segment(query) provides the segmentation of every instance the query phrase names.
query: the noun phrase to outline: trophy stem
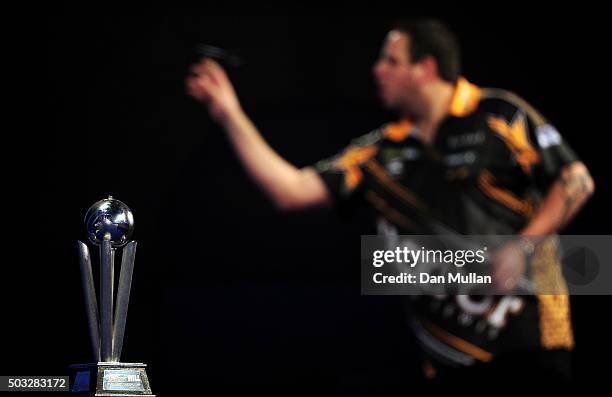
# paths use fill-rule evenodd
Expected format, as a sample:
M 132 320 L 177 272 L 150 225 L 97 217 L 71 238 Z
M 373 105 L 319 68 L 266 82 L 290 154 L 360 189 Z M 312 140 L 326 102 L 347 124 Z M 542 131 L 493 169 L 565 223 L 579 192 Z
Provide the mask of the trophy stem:
M 123 250 L 122 261 L 119 279 L 115 312 L 113 334 L 113 361 L 119 362 L 121 354 L 125 330 L 130 293 L 137 243 L 132 240 Z
M 100 289 L 101 301 L 101 357 L 103 362 L 110 362 L 112 359 L 112 324 L 113 302 L 113 281 L 114 253 L 111 247 L 111 241 L 105 238 L 102 242 L 100 251 L 101 259 L 100 263 L 101 277 Z
M 87 246 L 78 240 L 77 245 L 80 263 L 81 278 L 86 307 L 92 350 L 96 361 L 100 361 L 100 329 L 97 302 L 93 278 L 90 254 Z

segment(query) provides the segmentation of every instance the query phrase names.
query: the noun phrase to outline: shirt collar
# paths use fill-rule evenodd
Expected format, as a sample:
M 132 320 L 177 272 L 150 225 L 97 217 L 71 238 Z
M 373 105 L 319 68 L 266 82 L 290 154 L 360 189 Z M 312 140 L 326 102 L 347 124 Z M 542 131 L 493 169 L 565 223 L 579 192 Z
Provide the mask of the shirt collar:
M 455 88 L 448 111 L 451 116 L 458 117 L 465 117 L 474 112 L 478 106 L 481 96 L 481 88 L 471 83 L 461 75 L 456 82 Z M 387 124 L 384 129 L 384 135 L 390 140 L 398 142 L 404 140 L 413 130 L 413 122 L 408 119 L 403 119 L 397 122 Z
M 479 105 L 481 94 L 481 88 L 471 83 L 463 77 L 459 77 L 457 81 L 454 93 L 450 105 L 449 114 L 456 117 L 464 117 L 474 112 Z

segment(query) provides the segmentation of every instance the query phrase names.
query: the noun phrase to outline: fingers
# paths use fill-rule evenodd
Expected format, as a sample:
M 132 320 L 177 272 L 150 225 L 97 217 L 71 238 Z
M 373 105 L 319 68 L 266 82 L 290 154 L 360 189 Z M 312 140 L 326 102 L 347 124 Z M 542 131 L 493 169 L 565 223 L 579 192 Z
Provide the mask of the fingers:
M 201 101 L 208 101 L 218 93 L 218 89 L 212 81 L 210 77 L 206 75 L 202 76 L 192 77 L 187 78 L 186 83 L 186 87 L 188 94 Z
M 221 66 L 215 61 L 209 58 L 203 58 L 199 63 L 192 65 L 191 70 L 192 73 L 197 76 L 209 76 L 215 83 L 220 84 L 230 83 L 227 75 Z
M 498 291 L 502 293 L 508 293 L 513 290 L 516 286 L 517 281 L 516 276 L 514 272 L 503 270 L 499 270 L 495 272 L 493 277 L 495 286 Z
M 193 77 L 188 77 L 186 80 L 186 90 L 189 95 L 199 100 L 206 100 L 207 96 L 204 91 L 200 86 L 197 80 L 197 78 Z
M 219 121 L 225 118 L 227 114 L 232 114 L 240 110 L 240 105 L 233 87 L 224 71 L 218 63 L 210 59 L 204 59 L 191 67 L 192 75 L 186 79 L 186 87 L 187 93 L 199 101 L 207 105 L 210 113 L 215 119 Z
M 494 265 L 493 270 L 493 282 L 497 290 L 504 294 L 512 291 L 517 285 L 524 272 L 525 266 L 525 259 L 521 250 L 513 245 L 508 245 L 494 256 L 493 261 Z
M 220 82 L 226 83 L 230 81 L 229 80 L 225 71 L 219 64 L 219 63 L 214 60 L 210 59 L 206 59 L 205 61 L 205 65 L 210 71 L 212 77 Z

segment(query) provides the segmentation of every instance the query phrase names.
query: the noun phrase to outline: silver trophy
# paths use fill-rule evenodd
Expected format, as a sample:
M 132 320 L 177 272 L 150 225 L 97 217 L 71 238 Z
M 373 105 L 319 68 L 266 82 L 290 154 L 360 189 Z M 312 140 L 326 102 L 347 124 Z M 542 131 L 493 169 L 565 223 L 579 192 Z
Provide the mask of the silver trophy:
M 153 396 L 145 370 L 146 364 L 140 363 L 120 363 L 126 321 L 137 242 L 130 240 L 134 226 L 134 219 L 131 211 L 124 203 L 109 196 L 107 199 L 100 200 L 90 207 L 85 216 L 85 223 L 88 239 L 99 248 L 100 268 L 99 296 L 100 306 L 99 312 L 93 278 L 91 257 L 87 245 L 80 241 L 77 242 L 83 288 L 91 342 L 95 363 L 71 366 L 74 372 L 71 382 L 73 395 L 102 396 Z M 114 262 L 117 250 L 122 250 L 122 260 L 116 296 L 114 301 Z

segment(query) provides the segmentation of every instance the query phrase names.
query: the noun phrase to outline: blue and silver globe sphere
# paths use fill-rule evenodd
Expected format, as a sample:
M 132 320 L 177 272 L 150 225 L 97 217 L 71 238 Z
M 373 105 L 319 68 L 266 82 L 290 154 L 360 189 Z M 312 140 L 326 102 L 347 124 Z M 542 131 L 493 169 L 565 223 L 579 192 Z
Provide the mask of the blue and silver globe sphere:
M 99 201 L 92 205 L 87 212 L 84 218 L 87 235 L 90 241 L 96 245 L 100 245 L 105 238 L 105 236 L 110 239 L 112 247 L 116 248 L 124 245 L 129 242 L 134 228 L 134 221 L 132 212 L 127 205 L 120 201 L 109 196 L 108 198 Z

